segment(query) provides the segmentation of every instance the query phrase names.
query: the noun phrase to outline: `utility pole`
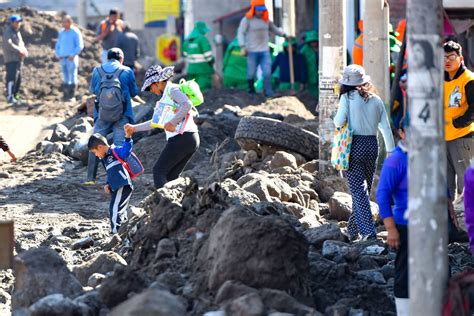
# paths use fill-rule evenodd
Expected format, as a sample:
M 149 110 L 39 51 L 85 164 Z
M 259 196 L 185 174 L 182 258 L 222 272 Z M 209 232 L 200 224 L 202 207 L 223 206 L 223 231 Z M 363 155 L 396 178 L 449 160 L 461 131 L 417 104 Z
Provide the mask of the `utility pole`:
M 364 11 L 364 26 L 363 63 L 366 73 L 370 75 L 372 82 L 375 86 L 381 99 L 384 102 L 387 113 L 390 113 L 390 75 L 389 71 L 390 59 L 390 55 L 388 35 L 389 13 L 389 6 L 386 0 L 365 0 Z M 383 141 L 379 141 L 379 157 L 386 157 L 386 149 Z M 384 159 L 378 159 L 378 167 L 380 168 Z M 382 140 L 381 133 L 379 132 L 377 137 Z
M 346 64 L 346 45 L 345 41 L 346 19 L 346 0 L 319 0 L 319 45 L 320 49 L 319 58 L 319 103 L 318 107 L 319 117 L 319 170 L 322 172 L 326 171 L 330 162 L 331 148 L 334 131 L 334 125 L 332 119 L 333 114 L 337 111 L 339 88 L 338 80 Z
M 443 16 L 442 0 L 409 0 L 407 5 L 408 47 L 408 57 L 419 53 L 420 49 L 424 51 L 424 60 L 420 62 L 418 58 L 408 58 L 408 98 L 410 125 L 408 132 L 409 186 L 408 216 L 409 220 L 409 275 L 410 315 L 423 315 L 438 316 L 442 315 L 443 296 L 446 290 L 448 273 L 447 248 L 447 227 L 446 150 L 444 137 L 443 66 L 442 34 Z
M 363 62 L 366 73 L 370 75 L 373 82 L 379 93 L 379 95 L 386 105 L 389 103 L 390 91 L 389 71 L 390 57 L 388 35 L 388 23 L 387 18 L 389 10 L 388 4 L 386 0 L 365 0 L 364 13 L 364 60 Z
M 83 27 L 86 28 L 87 26 L 87 0 L 79 0 L 78 5 L 78 11 L 77 9 L 78 15 L 78 24 Z

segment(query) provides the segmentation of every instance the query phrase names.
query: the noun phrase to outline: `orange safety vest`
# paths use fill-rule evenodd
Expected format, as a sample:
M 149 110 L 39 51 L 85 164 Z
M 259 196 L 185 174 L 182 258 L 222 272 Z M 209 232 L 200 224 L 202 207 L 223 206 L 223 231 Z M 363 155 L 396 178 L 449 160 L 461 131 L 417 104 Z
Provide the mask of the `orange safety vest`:
M 352 54 L 353 59 L 353 63 L 358 65 L 363 66 L 363 33 L 361 33 L 357 39 L 355 41 L 353 48 Z

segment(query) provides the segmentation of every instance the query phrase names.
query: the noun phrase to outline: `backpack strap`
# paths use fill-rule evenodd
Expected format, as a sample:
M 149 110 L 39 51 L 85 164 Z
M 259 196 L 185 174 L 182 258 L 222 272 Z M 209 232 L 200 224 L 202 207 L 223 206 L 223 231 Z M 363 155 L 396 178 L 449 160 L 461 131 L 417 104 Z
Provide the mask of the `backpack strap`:
M 96 67 L 96 68 L 98 72 L 101 79 L 103 78 L 103 77 L 106 73 L 102 66 L 102 65 L 98 67 Z
M 126 163 L 125 161 L 120 158 L 116 152 L 114 147 L 112 147 L 112 153 L 117 160 L 123 165 L 127 164 Z

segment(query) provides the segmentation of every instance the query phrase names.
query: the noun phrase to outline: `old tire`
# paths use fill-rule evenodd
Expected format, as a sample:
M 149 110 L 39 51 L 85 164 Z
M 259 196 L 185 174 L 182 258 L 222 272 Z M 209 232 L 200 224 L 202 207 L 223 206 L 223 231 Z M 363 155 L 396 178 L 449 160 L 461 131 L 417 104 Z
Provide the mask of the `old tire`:
M 313 133 L 294 126 L 277 120 L 252 116 L 241 118 L 235 134 L 235 139 L 244 150 L 248 150 L 253 149 L 255 143 L 277 147 L 295 152 L 301 154 L 307 159 L 317 159 L 319 155 L 319 136 Z

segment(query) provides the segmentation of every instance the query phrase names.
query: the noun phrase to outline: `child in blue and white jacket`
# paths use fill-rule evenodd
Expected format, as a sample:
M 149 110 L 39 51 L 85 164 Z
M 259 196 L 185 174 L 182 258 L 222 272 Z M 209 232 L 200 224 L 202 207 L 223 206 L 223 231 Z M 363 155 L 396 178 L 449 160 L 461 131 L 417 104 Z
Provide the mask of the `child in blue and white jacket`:
M 112 233 L 117 233 L 122 223 L 127 220 L 127 209 L 133 189 L 132 181 L 128 172 L 119 160 L 115 156 L 113 152 L 124 161 L 130 156 L 132 151 L 133 141 L 130 134 L 126 132 L 125 136 L 125 140 L 122 146 L 109 146 L 105 137 L 97 133 L 92 135 L 89 140 L 88 145 L 89 150 L 100 159 L 106 171 L 107 179 L 104 187 L 104 191 L 113 195 L 110 203 L 109 210 Z

